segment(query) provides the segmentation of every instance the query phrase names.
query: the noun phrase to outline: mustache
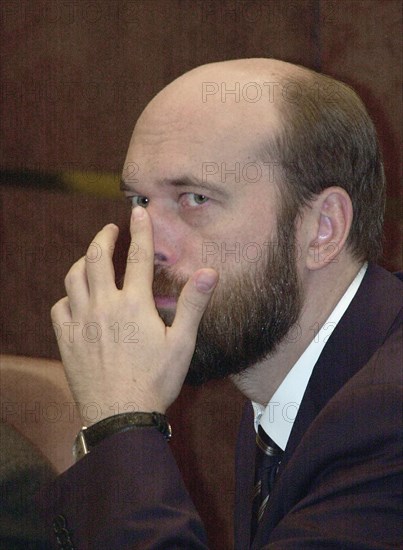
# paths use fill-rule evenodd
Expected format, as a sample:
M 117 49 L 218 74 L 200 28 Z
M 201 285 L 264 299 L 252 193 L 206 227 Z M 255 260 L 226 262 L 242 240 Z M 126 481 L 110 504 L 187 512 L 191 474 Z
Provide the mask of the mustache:
M 168 269 L 160 266 L 156 266 L 154 270 L 154 276 L 153 283 L 152 287 L 154 296 L 163 296 L 172 297 L 176 299 L 178 298 L 181 292 L 187 281 L 187 279 L 183 277 L 170 273 Z

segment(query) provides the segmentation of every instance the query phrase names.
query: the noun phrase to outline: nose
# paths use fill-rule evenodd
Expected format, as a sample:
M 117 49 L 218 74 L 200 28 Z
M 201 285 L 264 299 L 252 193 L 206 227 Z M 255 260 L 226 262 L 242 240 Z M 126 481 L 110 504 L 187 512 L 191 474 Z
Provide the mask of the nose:
M 180 252 L 180 248 L 181 234 L 178 221 L 174 220 L 174 215 L 170 214 L 165 210 L 150 205 L 148 209 L 151 219 L 153 228 L 154 250 L 154 264 L 168 266 L 174 265 L 179 260 Z

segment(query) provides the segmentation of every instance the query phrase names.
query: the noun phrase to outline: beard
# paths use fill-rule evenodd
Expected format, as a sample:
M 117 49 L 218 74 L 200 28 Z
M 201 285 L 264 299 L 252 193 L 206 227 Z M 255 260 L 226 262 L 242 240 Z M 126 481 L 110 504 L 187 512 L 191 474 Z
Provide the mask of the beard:
M 237 274 L 220 273 L 220 279 L 200 323 L 194 353 L 185 382 L 193 386 L 198 386 L 212 379 L 220 379 L 241 373 L 274 352 L 298 320 L 302 305 L 302 294 L 297 271 L 295 233 L 294 224 L 278 222 L 277 233 L 277 243 L 269 243 L 261 260 L 237 268 Z M 173 275 L 167 268 L 156 266 L 153 287 L 154 295 L 167 296 L 178 298 L 186 279 Z M 159 314 L 167 325 L 172 325 L 175 314 L 173 310 L 159 309 Z

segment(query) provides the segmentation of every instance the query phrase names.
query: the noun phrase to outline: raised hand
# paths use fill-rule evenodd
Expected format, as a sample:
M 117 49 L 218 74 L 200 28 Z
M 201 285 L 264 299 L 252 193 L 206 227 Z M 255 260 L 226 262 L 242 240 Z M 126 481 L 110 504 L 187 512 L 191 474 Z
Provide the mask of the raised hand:
M 65 281 L 67 296 L 54 305 L 51 312 L 52 320 L 58 328 L 58 344 L 71 390 L 82 414 L 86 426 L 114 414 L 135 410 L 149 412 L 155 411 L 164 413 L 177 397 L 185 379 L 194 350 L 199 323 L 218 279 L 218 274 L 212 269 L 200 269 L 189 278 L 178 300 L 175 319 L 171 327 L 166 326 L 156 310 L 152 290 L 154 259 L 152 227 L 150 216 L 144 208 L 137 206 L 132 210 L 131 225 L 132 242 L 136 250 L 136 262 L 128 261 L 122 291 L 116 287 L 112 256 L 119 229 L 113 224 L 105 226 L 96 236 L 86 256 L 77 261 L 68 272 Z M 94 259 L 94 242 L 98 253 Z M 91 414 L 83 412 L 92 410 Z

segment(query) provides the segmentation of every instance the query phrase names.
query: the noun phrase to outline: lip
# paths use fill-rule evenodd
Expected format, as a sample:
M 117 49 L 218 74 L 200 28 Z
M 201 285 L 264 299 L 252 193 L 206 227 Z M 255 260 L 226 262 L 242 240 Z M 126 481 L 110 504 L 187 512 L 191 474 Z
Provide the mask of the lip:
M 177 304 L 177 299 L 171 296 L 154 296 L 155 303 L 157 308 L 175 308 Z

